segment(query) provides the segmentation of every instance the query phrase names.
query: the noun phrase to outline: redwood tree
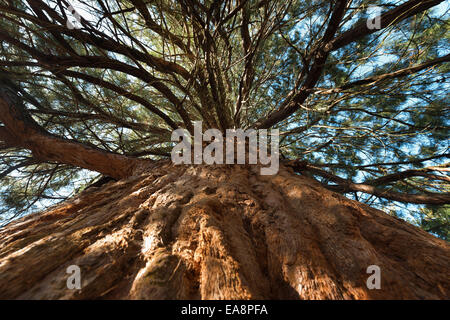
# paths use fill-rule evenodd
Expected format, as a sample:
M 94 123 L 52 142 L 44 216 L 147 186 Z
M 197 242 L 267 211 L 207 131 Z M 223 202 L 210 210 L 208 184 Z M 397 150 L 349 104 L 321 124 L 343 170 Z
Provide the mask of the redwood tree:
M 363 0 L 176 0 L 71 1 L 59 0 L 0 0 L 0 224 L 0 298 L 90 299 L 95 298 L 146 299 L 440 299 L 450 298 L 450 249 L 446 241 L 449 233 L 448 120 L 449 4 L 442 0 L 379 1 Z M 280 129 L 281 165 L 277 175 L 260 176 L 260 165 L 175 165 L 170 161 L 172 131 L 181 127 L 193 134 L 193 121 L 203 121 L 203 129 Z M 67 266 L 78 265 L 81 271 L 81 289 L 67 288 Z M 379 266 L 381 287 L 371 288 L 368 267 Z

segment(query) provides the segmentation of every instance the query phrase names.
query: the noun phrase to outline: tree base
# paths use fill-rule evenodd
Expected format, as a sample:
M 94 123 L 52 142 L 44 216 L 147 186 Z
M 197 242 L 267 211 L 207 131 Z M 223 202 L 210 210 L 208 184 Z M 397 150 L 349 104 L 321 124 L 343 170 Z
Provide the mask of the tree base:
M 127 179 L 88 189 L 77 197 L 45 212 L 29 215 L 0 230 L 0 298 L 7 299 L 317 299 L 448 299 L 450 295 L 450 249 L 447 243 L 401 220 L 327 190 L 310 178 L 294 174 L 291 169 L 282 166 L 277 176 L 261 176 L 257 166 L 174 166 L 168 162 L 159 162 Z M 71 275 L 66 272 L 69 265 L 78 265 L 81 271 L 81 290 L 68 289 L 67 280 Z M 380 266 L 381 289 L 369 289 L 367 268 L 372 265 Z

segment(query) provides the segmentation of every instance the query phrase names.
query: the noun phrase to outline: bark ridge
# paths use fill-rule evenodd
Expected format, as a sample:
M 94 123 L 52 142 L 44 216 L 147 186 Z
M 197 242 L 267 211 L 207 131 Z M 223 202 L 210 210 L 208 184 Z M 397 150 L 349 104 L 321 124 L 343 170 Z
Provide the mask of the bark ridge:
M 260 176 L 257 166 L 174 166 L 168 162 L 160 162 L 141 169 L 129 178 L 88 189 L 75 198 L 44 212 L 25 217 L 0 230 L 0 298 L 15 299 L 276 299 L 448 299 L 450 290 L 450 250 L 447 243 L 405 222 L 328 190 L 310 178 L 294 174 L 291 168 L 282 166 L 277 176 Z M 66 267 L 77 264 L 81 270 L 82 290 L 68 290 Z M 368 290 L 366 268 L 377 264 L 381 270 L 381 290 Z

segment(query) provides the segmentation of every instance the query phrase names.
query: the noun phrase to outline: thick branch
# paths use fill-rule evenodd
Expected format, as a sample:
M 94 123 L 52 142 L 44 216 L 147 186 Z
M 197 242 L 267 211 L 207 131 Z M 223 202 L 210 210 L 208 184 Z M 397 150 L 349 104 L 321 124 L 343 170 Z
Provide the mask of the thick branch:
M 113 84 L 104 80 L 90 75 L 75 71 L 67 70 L 57 72 L 60 74 L 80 79 L 103 87 L 113 91 L 129 99 L 139 103 L 147 109 L 153 113 L 157 115 L 162 119 L 173 129 L 177 129 L 178 127 L 174 121 L 167 115 L 147 100 L 126 90 L 119 86 Z
M 317 83 L 320 78 L 323 67 L 330 52 L 338 49 L 352 42 L 354 42 L 366 36 L 428 9 L 444 1 L 442 0 L 411 0 L 381 15 L 381 29 L 368 29 L 366 21 L 357 25 L 336 38 L 332 39 L 342 18 L 345 9 L 346 1 L 339 1 L 336 6 L 327 29 L 318 50 L 315 51 L 316 57 L 314 64 L 308 72 L 305 82 L 301 88 L 286 105 L 282 105 L 279 109 L 273 112 L 263 119 L 260 119 L 254 126 L 258 128 L 269 128 L 286 119 L 297 111 L 302 103 L 309 97 L 311 90 Z
M 125 46 L 108 36 L 95 30 L 100 36 L 97 36 L 92 33 L 88 33 L 78 29 L 69 29 L 64 26 L 51 23 L 40 10 L 44 10 L 56 20 L 60 19 L 56 12 L 48 6 L 43 1 L 33 0 L 29 0 L 30 5 L 34 7 L 34 10 L 38 16 L 39 19 L 33 19 L 34 17 L 14 8 L 8 7 L 4 7 L 4 8 L 17 14 L 20 14 L 31 21 L 40 25 L 48 30 L 54 35 L 59 35 L 58 40 L 60 39 L 60 32 L 66 34 L 84 43 L 88 43 L 105 50 L 122 54 L 130 58 L 146 63 L 160 72 L 173 72 L 178 74 L 187 79 L 191 78 L 189 72 L 179 65 L 175 63 L 151 55 L 147 52 L 143 53 L 133 47 Z
M 0 40 L 6 41 L 15 46 L 27 52 L 41 62 L 42 66 L 50 70 L 60 70 L 71 67 L 103 68 L 122 72 L 135 77 L 144 81 L 157 90 L 171 102 L 182 119 L 187 129 L 193 134 L 193 128 L 191 120 L 188 113 L 177 96 L 173 93 L 171 89 L 155 77 L 145 70 L 135 67 L 123 62 L 105 57 L 101 56 L 84 56 L 70 57 L 49 55 L 27 45 L 5 33 L 0 33 Z
M 367 21 L 359 23 L 333 40 L 331 44 L 331 50 L 336 50 L 342 47 L 387 27 L 395 24 L 401 21 L 433 7 L 444 1 L 445 0 L 411 0 L 379 16 L 381 24 L 381 29 L 374 28 L 370 30 L 367 26 Z
M 181 38 L 180 38 L 158 24 L 152 19 L 150 13 L 147 8 L 145 3 L 141 0 L 131 0 L 131 2 L 143 17 L 145 21 L 147 27 L 159 35 L 163 38 L 167 38 L 181 49 L 185 51 L 188 55 L 188 56 L 192 57 L 192 53 L 190 50 L 189 46 L 184 44 Z
M 18 144 L 18 140 L 11 134 L 9 132 L 4 126 L 0 126 L 0 142 L 1 140 L 4 144 L 4 148 L 5 146 L 7 148 L 16 146 Z
M 370 164 L 365 165 L 353 166 L 353 168 L 360 169 L 369 168 L 371 167 L 386 166 L 402 165 L 409 164 L 416 164 L 437 159 L 444 158 L 450 158 L 450 153 L 443 153 L 445 154 L 441 154 L 428 157 L 420 159 L 416 159 L 407 161 L 389 162 L 381 163 L 383 162 Z M 330 163 L 332 164 L 315 164 L 315 166 L 319 167 L 323 167 L 344 168 L 349 166 L 345 164 L 334 163 Z
M 338 92 L 344 90 L 357 86 L 373 84 L 389 79 L 393 79 L 413 74 L 438 64 L 450 61 L 450 54 L 437 58 L 418 65 L 406 68 L 401 69 L 396 71 L 380 75 L 378 75 L 355 81 L 347 83 L 339 88 L 328 90 L 322 93 Z
M 36 159 L 44 161 L 54 161 L 71 165 L 99 172 L 117 179 L 125 178 L 131 175 L 134 168 L 142 160 L 108 152 L 92 146 L 88 146 L 75 141 L 61 138 L 47 132 L 41 127 L 29 116 L 16 92 L 6 85 L 5 86 L 3 79 L 0 83 L 0 121 L 4 123 L 4 127 L 0 127 L 0 139 L 4 140 L 7 144 L 12 144 L 17 147 L 31 150 Z
M 426 177 L 436 180 L 440 180 L 450 182 L 450 178 L 446 176 L 436 175 L 428 173 L 429 172 L 435 171 L 438 169 L 423 168 L 425 169 L 413 170 L 408 170 L 391 174 L 375 179 L 364 182 L 370 185 L 383 185 L 397 181 L 402 180 L 406 178 L 419 176 Z
M 330 52 L 330 47 L 329 43 L 336 33 L 343 18 L 347 5 L 348 1 L 343 0 L 337 2 L 330 19 L 330 21 L 322 39 L 313 52 L 315 59 L 313 64 L 307 75 L 305 82 L 299 91 L 295 94 L 287 105 L 268 115 L 265 119 L 258 121 L 255 126 L 259 129 L 264 129 L 269 128 L 292 115 L 307 98 L 310 94 L 310 89 L 314 88 L 320 78 L 326 61 Z
M 309 164 L 305 161 L 291 161 L 286 164 L 291 167 L 296 171 L 301 172 L 307 171 L 311 173 L 325 178 L 337 184 L 337 186 L 325 186 L 334 191 L 345 193 L 354 192 L 361 192 L 374 195 L 381 198 L 407 203 L 422 204 L 432 204 L 441 205 L 450 203 L 450 193 L 436 193 L 416 194 L 412 194 L 380 189 L 368 184 L 362 183 L 355 183 L 350 180 L 344 179 L 324 170 L 315 167 Z
M 378 197 L 383 198 L 390 200 L 397 201 L 405 203 L 424 204 L 437 204 L 435 205 L 450 204 L 450 193 L 437 193 L 417 194 L 413 194 L 403 193 L 387 190 L 376 188 L 370 185 L 362 184 L 358 184 L 352 183 L 346 186 L 348 188 L 345 192 L 357 191 L 365 193 L 372 194 Z

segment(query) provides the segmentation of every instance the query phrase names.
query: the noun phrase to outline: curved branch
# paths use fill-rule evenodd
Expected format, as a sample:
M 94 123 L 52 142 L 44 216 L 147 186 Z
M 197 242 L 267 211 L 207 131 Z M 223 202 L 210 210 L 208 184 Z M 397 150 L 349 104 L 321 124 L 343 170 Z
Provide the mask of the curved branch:
M 297 172 L 304 172 L 306 171 L 325 178 L 337 184 L 333 186 L 325 185 L 330 190 L 343 193 L 356 192 L 361 192 L 374 195 L 381 198 L 407 203 L 422 204 L 432 204 L 441 205 L 450 203 L 450 193 L 436 193 L 416 194 L 412 194 L 380 189 L 365 183 L 355 183 L 350 180 L 344 179 L 324 170 L 315 167 L 304 161 L 294 161 L 286 162 L 286 165 L 293 168 Z
M 135 77 L 147 83 L 161 93 L 167 100 L 171 102 L 182 119 L 187 129 L 193 134 L 193 126 L 189 115 L 179 98 L 173 93 L 171 89 L 144 69 L 137 68 L 123 62 L 106 57 L 93 55 L 89 55 L 73 57 L 59 56 L 49 55 L 29 46 L 10 36 L 3 30 L 0 34 L 0 40 L 4 40 L 12 45 L 25 51 L 40 62 L 42 67 L 52 71 L 57 70 L 63 71 L 69 67 L 103 68 L 118 71 Z
M 421 71 L 435 65 L 446 62 L 450 62 L 450 54 L 443 56 L 418 65 L 402 69 L 392 72 L 375 76 L 369 77 L 368 78 L 350 82 L 338 88 L 325 91 L 324 93 L 338 92 L 344 90 L 357 86 L 373 84 L 389 79 L 393 79 L 413 74 Z
M 286 119 L 297 111 L 302 103 L 308 98 L 312 90 L 319 80 L 324 65 L 330 52 L 338 49 L 348 44 L 356 41 L 366 36 L 428 9 L 439 4 L 445 0 L 411 0 L 383 14 L 379 17 L 381 20 L 381 29 L 368 29 L 366 20 L 333 39 L 332 38 L 337 30 L 346 6 L 346 1 L 339 1 L 335 8 L 325 35 L 318 47 L 313 52 L 317 57 L 308 73 L 304 84 L 296 94 L 277 110 L 271 113 L 266 117 L 257 121 L 255 125 L 258 129 L 269 128 Z
M 376 19 L 380 19 L 381 25 L 380 29 L 373 28 L 373 29 L 368 28 L 367 20 L 359 23 L 334 39 L 330 45 L 332 51 L 336 50 L 342 47 L 358 40 L 366 36 L 381 30 L 387 27 L 395 24 L 401 21 L 433 7 L 443 2 L 445 0 L 411 0 L 377 17 Z
M 79 29 L 69 29 L 62 25 L 51 23 L 46 17 L 42 10 L 43 10 L 58 22 L 62 19 L 56 12 L 42 1 L 34 0 L 28 0 L 37 16 L 37 19 L 33 16 L 26 13 L 15 8 L 7 6 L 1 6 L 2 10 L 14 13 L 26 19 L 47 29 L 64 47 L 69 52 L 76 53 L 64 39 L 60 34 L 65 34 L 84 43 L 88 43 L 102 49 L 109 51 L 118 53 L 145 63 L 157 70 L 161 72 L 168 73 L 172 72 L 180 75 L 186 79 L 190 79 L 190 73 L 180 65 L 149 54 L 148 51 L 144 53 L 132 47 L 126 46 L 106 35 L 96 30 L 91 30 L 96 32 L 99 36 L 84 31 Z
M 36 123 L 27 112 L 15 90 L 11 89 L 6 80 L 0 78 L 0 120 L 5 126 L 0 128 L 0 138 L 5 140 L 7 144 L 13 145 L 17 147 L 31 150 L 35 159 L 45 161 L 54 161 L 71 165 L 102 173 L 117 179 L 125 178 L 131 175 L 135 167 L 144 160 L 129 157 L 105 151 L 95 147 L 82 144 L 76 141 L 58 137 L 48 132 Z
M 442 154 L 436 155 L 420 159 L 416 159 L 407 161 L 389 162 L 381 163 L 376 163 L 364 165 L 353 166 L 353 168 L 360 169 L 369 168 L 371 167 L 386 166 L 402 165 L 409 164 L 418 164 L 427 161 L 429 161 L 442 158 L 450 158 L 450 153 L 444 153 Z M 348 167 L 348 165 L 336 163 L 332 163 L 328 164 L 315 164 L 316 167 L 323 167 L 344 168 Z
M 314 62 L 309 70 L 304 83 L 298 92 L 294 94 L 287 105 L 280 108 L 255 124 L 255 127 L 259 129 L 267 129 L 287 118 L 298 110 L 299 106 L 306 100 L 311 93 L 311 89 L 315 87 L 321 76 L 323 68 L 331 50 L 330 43 L 338 29 L 341 22 L 344 16 L 348 2 L 347 0 L 339 0 L 336 5 L 331 16 L 330 21 L 323 37 L 320 42 L 312 52 L 315 57 Z
M 450 182 L 450 177 L 445 176 L 430 174 L 427 172 L 438 171 L 438 168 L 429 169 L 431 168 L 423 168 L 425 169 L 413 170 L 408 170 L 391 174 L 378 178 L 371 180 L 365 182 L 365 184 L 372 185 L 384 185 L 393 182 L 405 179 L 406 178 L 418 176 L 427 177 L 431 179 L 445 181 Z
M 177 129 L 178 125 L 167 115 L 147 100 L 126 90 L 121 87 L 109 82 L 99 78 L 90 75 L 75 71 L 66 70 L 56 72 L 58 73 L 70 77 L 81 79 L 90 83 L 95 84 L 115 92 L 125 97 L 142 105 L 148 110 L 153 113 L 157 115 L 162 119 L 173 129 Z
M 0 173 L 0 180 L 2 179 L 14 171 L 19 169 L 40 163 L 40 161 L 33 159 L 29 159 L 10 167 L 4 171 Z M 0 128 L 1 130 L 1 126 Z

